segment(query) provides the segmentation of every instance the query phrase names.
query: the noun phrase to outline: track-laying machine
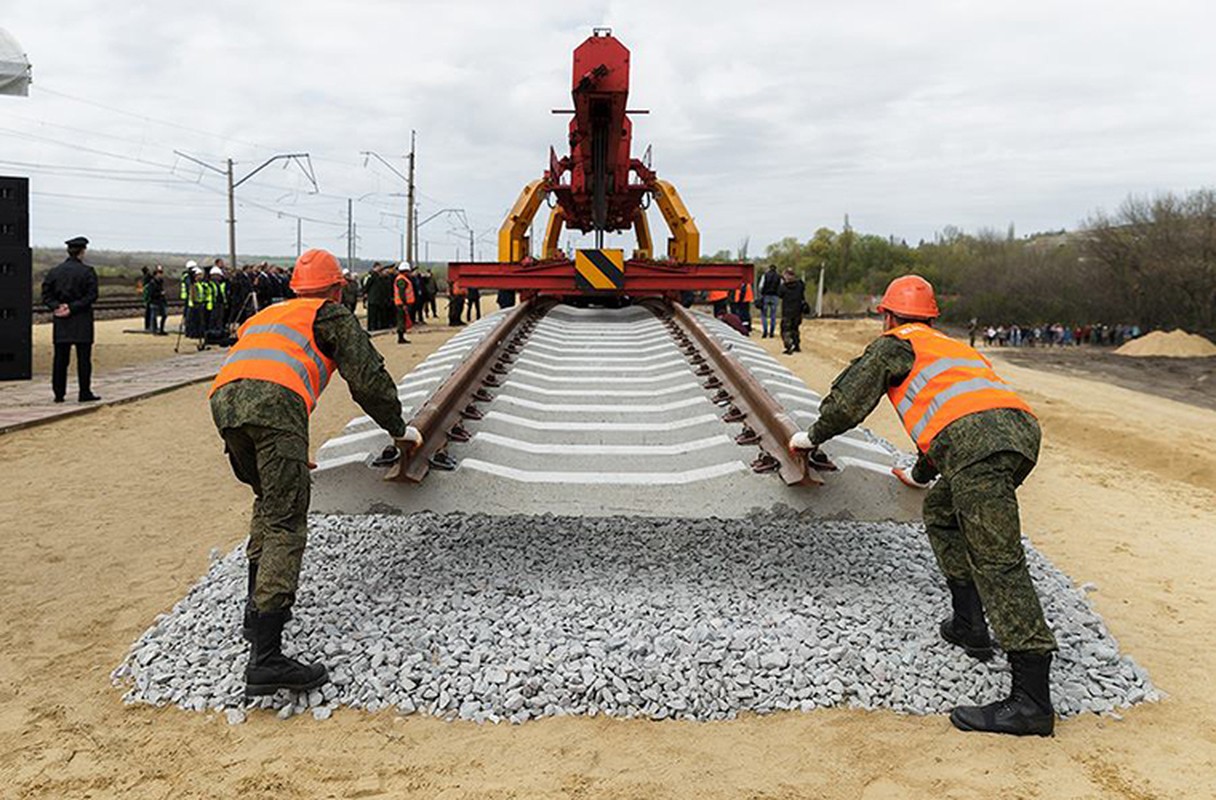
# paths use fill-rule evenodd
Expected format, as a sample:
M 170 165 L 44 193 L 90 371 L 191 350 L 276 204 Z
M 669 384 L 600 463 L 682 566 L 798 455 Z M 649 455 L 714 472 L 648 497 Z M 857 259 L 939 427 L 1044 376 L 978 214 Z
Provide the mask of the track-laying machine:
M 523 189 L 498 233 L 498 262 L 449 264 L 449 277 L 459 285 L 516 290 L 525 295 L 663 297 L 673 298 L 682 291 L 735 289 L 755 279 L 751 263 L 714 263 L 700 260 L 700 235 L 696 224 L 673 184 L 660 178 L 649 163 L 649 147 L 643 159 L 632 156 L 632 121 L 627 107 L 630 77 L 630 52 L 607 28 L 599 28 L 573 52 L 572 109 L 555 112 L 569 114 L 569 154 L 561 157 L 550 147 L 549 168 Z M 656 257 L 647 215 L 650 204 L 657 206 L 670 232 L 665 253 Z M 595 234 L 595 247 L 566 254 L 558 246 L 564 229 Z M 603 247 L 605 234 L 633 230 L 638 245 L 627 260 L 623 250 Z M 535 257 L 529 233 L 535 216 L 548 199 L 551 204 L 543 241 Z
M 688 291 L 729 291 L 752 284 L 753 265 L 702 261 L 698 228 L 673 185 L 659 178 L 646 157 L 634 158 L 628 100 L 630 53 L 607 29 L 598 29 L 574 51 L 568 156 L 550 150 L 549 169 L 526 185 L 500 230 L 498 262 L 449 264 L 449 278 L 458 286 L 518 291 L 519 303 L 462 329 L 403 378 L 397 387 L 409 424 L 422 435 L 421 444 L 391 443 L 370 418 L 358 418 L 320 450 L 313 497 L 313 510 L 352 513 L 378 509 L 590 515 L 743 516 L 752 510 L 782 506 L 826 516 L 897 519 L 915 512 L 890 470 L 899 456 L 891 446 L 860 430 L 834 440 L 829 449 L 840 470 L 833 474 L 786 446 L 791 436 L 817 417 L 819 397 L 771 354 L 719 320 L 691 311 L 677 300 Z M 649 205 L 657 205 L 670 232 L 665 253 L 655 256 L 647 215 Z M 595 247 L 568 254 L 558 248 L 566 229 L 595 234 Z M 605 234 L 631 230 L 638 240 L 630 258 L 604 245 Z M 550 209 L 544 239 L 534 257 L 528 231 L 546 200 Z

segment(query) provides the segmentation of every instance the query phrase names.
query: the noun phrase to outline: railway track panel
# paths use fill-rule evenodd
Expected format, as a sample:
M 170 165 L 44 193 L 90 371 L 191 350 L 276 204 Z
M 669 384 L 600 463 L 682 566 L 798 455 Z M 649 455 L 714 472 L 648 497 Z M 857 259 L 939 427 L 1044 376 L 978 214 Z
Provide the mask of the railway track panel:
M 385 470 L 369 466 L 390 439 L 367 418 L 357 418 L 319 450 L 312 510 L 325 513 L 416 511 L 594 516 L 709 517 L 737 518 L 780 507 L 824 518 L 916 519 L 920 498 L 889 475 L 900 454 L 893 446 L 864 431 L 855 431 L 827 448 L 842 469 L 811 476 L 823 484 L 787 485 L 788 470 L 756 472 L 760 445 L 738 443 L 745 426 L 758 426 L 752 409 L 739 421 L 717 380 L 719 368 L 706 373 L 708 358 L 677 336 L 662 314 L 641 305 L 620 309 L 582 309 L 561 305 L 533 318 L 487 388 L 492 400 L 475 403 L 480 418 L 461 420 L 469 441 L 447 443 L 452 470 L 432 468 L 420 483 L 384 481 Z M 706 315 L 694 314 L 690 319 L 751 373 L 798 428 L 814 420 L 820 398 L 760 347 Z M 464 330 L 405 377 L 399 387 L 407 419 L 416 417 L 432 398 L 508 316 L 500 312 Z

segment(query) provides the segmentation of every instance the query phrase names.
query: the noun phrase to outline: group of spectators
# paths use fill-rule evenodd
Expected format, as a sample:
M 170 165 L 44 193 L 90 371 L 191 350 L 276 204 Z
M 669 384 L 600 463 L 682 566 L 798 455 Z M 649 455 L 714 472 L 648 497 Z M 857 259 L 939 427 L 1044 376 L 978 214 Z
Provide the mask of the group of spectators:
M 184 334 L 188 337 L 223 343 L 231 339 L 231 327 L 243 322 L 263 308 L 287 298 L 294 296 L 289 285 L 291 272 L 283 267 L 263 262 L 259 264 L 246 264 L 235 270 L 230 269 L 222 258 L 216 258 L 210 267 L 204 267 L 192 260 L 187 262 L 179 281 L 179 296 L 184 306 Z
M 403 273 L 413 288 L 413 300 L 406 311 L 412 325 L 425 324 L 426 318 L 438 318 L 439 283 L 429 268 L 413 269 L 405 261 L 400 266 L 391 262 L 384 264 L 377 261 L 360 282 L 346 270 L 347 284 L 342 300 L 353 311 L 361 298 L 367 311 L 367 330 L 372 331 L 388 329 L 397 326 L 397 305 L 395 300 L 394 283 L 399 273 Z
M 745 335 L 750 335 L 752 328 L 751 307 L 758 295 L 762 327 L 761 338 L 774 338 L 778 333 L 777 319 L 780 310 L 780 331 L 785 355 L 800 351 L 800 327 L 803 317 L 811 311 L 805 297 L 806 284 L 791 267 L 779 274 L 776 266 L 770 264 L 754 285 L 746 283 L 731 291 L 710 291 L 705 298 L 712 305 L 715 316 Z
M 1108 325 L 1104 323 L 1070 326 L 1058 322 L 1051 325 L 1022 326 L 1017 324 L 980 327 L 977 319 L 972 318 L 968 327 L 970 343 L 973 348 L 978 338 L 982 337 L 984 344 L 989 347 L 1077 346 L 1082 345 L 1111 346 L 1117 347 L 1126 342 L 1140 337 L 1143 332 L 1139 325 L 1129 324 Z

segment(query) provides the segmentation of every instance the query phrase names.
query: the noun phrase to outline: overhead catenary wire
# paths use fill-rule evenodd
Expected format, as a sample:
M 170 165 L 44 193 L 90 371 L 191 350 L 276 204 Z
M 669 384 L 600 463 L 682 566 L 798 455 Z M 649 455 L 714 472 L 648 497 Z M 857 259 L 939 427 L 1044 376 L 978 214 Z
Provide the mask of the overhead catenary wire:
M 23 122 L 22 127 L 0 126 L 0 136 L 59 148 L 84 155 L 124 162 L 132 167 L 105 167 L 94 164 L 69 164 L 58 160 L 0 159 L 0 166 L 76 181 L 85 180 L 95 183 L 139 184 L 223 195 L 225 189 L 216 186 L 206 171 L 183 170 L 182 161 L 170 155 L 173 151 L 158 132 L 147 129 L 150 124 L 259 150 L 272 150 L 268 145 L 86 99 L 41 84 L 42 92 L 137 121 L 145 127 L 126 133 L 114 133 L 18 114 L 9 118 Z M 302 177 L 314 190 L 308 191 L 298 183 L 289 186 L 280 181 L 260 181 L 254 197 L 243 197 L 236 203 L 241 207 L 284 218 L 337 228 L 346 226 L 338 206 L 348 196 L 319 191 L 311 165 L 302 168 Z M 84 203 L 114 202 L 133 207 L 189 207 L 192 201 L 173 198 L 164 200 L 115 197 L 102 198 L 96 194 L 55 191 L 38 191 L 33 194 L 42 202 L 63 206 L 74 200 Z M 353 202 L 379 213 L 399 206 L 390 197 L 368 193 Z M 311 160 L 354 168 L 360 165 L 352 160 L 309 154 Z M 269 191 L 283 193 L 277 200 L 260 197 Z M 93 143 L 88 137 L 130 148 Z M 443 207 L 435 197 L 417 193 Z M 141 215 L 154 215 L 152 210 L 136 212 Z

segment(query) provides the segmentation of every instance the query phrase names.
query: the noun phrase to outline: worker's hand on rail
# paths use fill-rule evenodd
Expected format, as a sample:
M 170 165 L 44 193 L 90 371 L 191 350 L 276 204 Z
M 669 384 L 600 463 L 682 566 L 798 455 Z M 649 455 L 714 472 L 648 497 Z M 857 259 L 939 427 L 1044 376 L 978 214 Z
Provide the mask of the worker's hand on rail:
M 911 488 L 923 490 L 929 488 L 930 484 L 917 481 L 912 476 L 912 470 L 899 467 L 893 467 L 891 473 L 905 485 Z
M 801 450 L 808 451 L 816 448 L 806 431 L 800 431 L 791 436 L 788 443 L 788 448 L 792 453 Z

